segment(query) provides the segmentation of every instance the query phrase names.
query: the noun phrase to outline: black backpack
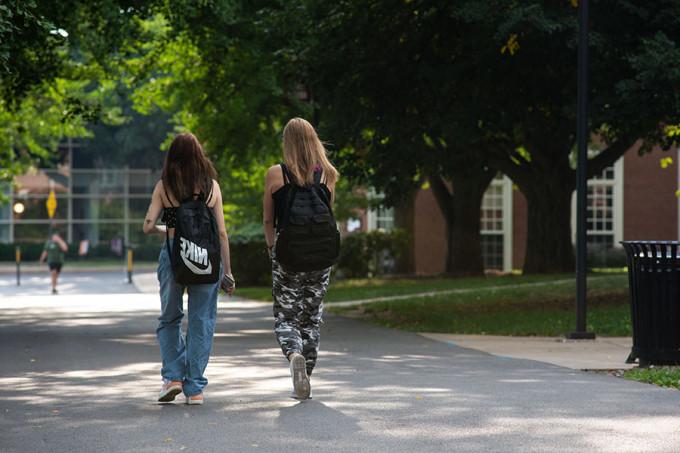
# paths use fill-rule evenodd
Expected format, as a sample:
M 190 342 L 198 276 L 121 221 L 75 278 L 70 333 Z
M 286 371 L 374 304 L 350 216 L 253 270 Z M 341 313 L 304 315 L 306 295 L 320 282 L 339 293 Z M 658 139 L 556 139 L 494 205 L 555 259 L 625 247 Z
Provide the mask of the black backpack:
M 340 248 L 340 235 L 334 218 L 330 201 L 320 185 L 321 177 L 321 172 L 314 172 L 314 184 L 308 187 L 304 187 L 291 184 L 288 193 L 286 208 L 280 221 L 279 232 L 275 247 L 275 255 L 278 262 L 286 270 L 297 272 L 305 272 L 325 269 L 335 264 L 338 260 Z M 285 165 L 281 164 L 284 180 L 293 181 Z
M 174 276 L 176 282 L 182 285 L 215 283 L 219 279 L 221 257 L 220 252 L 220 245 L 216 222 L 213 212 L 208 206 L 205 196 L 202 192 L 197 199 L 190 197 L 181 201 L 180 206 L 177 207 L 175 232 L 172 249 L 170 249 L 169 240 L 166 232 L 166 243 Z

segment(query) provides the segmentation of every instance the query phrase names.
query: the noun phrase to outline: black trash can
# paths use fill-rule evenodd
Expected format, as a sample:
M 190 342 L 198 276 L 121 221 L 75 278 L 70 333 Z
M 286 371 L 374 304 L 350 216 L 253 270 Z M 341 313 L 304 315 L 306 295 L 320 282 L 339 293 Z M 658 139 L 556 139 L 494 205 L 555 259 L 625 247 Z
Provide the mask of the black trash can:
M 645 367 L 651 364 L 666 365 L 680 364 L 680 241 L 621 241 L 627 256 L 631 310 L 631 318 L 633 330 L 633 347 L 627 363 L 631 363 L 638 359 L 640 367 Z

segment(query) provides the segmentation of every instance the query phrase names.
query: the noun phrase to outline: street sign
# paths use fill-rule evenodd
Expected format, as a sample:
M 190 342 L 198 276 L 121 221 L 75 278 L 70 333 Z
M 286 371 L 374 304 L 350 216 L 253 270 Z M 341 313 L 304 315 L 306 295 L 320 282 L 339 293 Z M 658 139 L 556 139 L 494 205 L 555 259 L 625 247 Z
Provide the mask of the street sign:
M 57 204 L 57 202 L 54 190 L 51 190 L 48 197 L 46 202 L 46 206 L 49 218 L 52 219 L 54 216 L 56 210 Z

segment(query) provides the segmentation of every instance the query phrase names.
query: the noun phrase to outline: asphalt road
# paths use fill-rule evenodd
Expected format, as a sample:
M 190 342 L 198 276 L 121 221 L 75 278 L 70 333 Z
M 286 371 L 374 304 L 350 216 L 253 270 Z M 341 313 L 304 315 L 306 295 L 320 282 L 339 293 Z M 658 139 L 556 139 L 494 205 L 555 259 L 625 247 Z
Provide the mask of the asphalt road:
M 240 301 L 220 301 L 217 334 L 207 375 L 210 381 L 204 406 L 187 406 L 181 403 L 160 406 L 154 400 L 160 384 L 159 354 L 154 335 L 158 305 L 157 295 L 134 293 L 119 273 L 75 276 L 59 296 L 46 295 L 39 280 L 32 291 L 28 282 L 15 296 L 7 279 L 0 279 L 0 452 L 300 452 L 304 451 L 389 452 L 676 452 L 680 451 L 680 392 L 610 377 L 574 371 L 537 362 L 497 357 L 429 340 L 414 334 L 389 330 L 334 316 L 327 316 L 318 368 L 313 378 L 314 400 L 301 403 L 287 398 L 291 388 L 287 366 L 273 338 L 271 308 L 265 304 Z

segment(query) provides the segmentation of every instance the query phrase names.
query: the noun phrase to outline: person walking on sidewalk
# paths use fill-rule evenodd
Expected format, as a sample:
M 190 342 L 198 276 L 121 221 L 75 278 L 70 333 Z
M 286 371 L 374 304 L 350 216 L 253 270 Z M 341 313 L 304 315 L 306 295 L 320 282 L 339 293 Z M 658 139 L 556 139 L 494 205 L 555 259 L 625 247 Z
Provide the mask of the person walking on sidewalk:
M 142 230 L 147 234 L 159 233 L 165 235 L 165 242 L 160 252 L 157 274 L 160 285 L 161 313 L 156 331 L 161 350 L 163 383 L 158 398 L 158 402 L 172 402 L 179 393 L 185 393 L 187 404 L 204 404 L 203 391 L 209 381 L 203 376 L 210 356 L 216 320 L 217 298 L 220 287 L 231 295 L 236 284 L 231 272 L 228 238 L 224 221 L 222 197 L 214 167 L 196 137 L 188 132 L 175 137 L 166 155 L 161 179 L 155 186 Z M 186 336 L 182 335 L 183 295 L 186 288 L 188 295 L 188 324 Z M 162 225 L 155 225 L 162 212 Z
M 283 151 L 284 163 L 270 167 L 266 175 L 263 203 L 263 218 L 265 238 L 272 261 L 272 268 L 275 327 L 275 335 L 284 355 L 289 361 L 293 386 L 293 397 L 302 400 L 311 398 L 311 388 L 310 377 L 317 361 L 324 299 L 328 287 L 331 268 L 339 255 L 339 233 L 333 216 L 332 207 L 335 187 L 339 174 L 327 158 L 325 149 L 312 125 L 304 119 L 294 118 L 285 126 L 283 134 Z
M 46 242 L 39 260 L 40 263 L 47 261 L 51 277 L 52 294 L 58 294 L 57 285 L 64 261 L 65 254 L 68 250 L 68 245 L 61 237 L 59 231 L 55 229 Z

